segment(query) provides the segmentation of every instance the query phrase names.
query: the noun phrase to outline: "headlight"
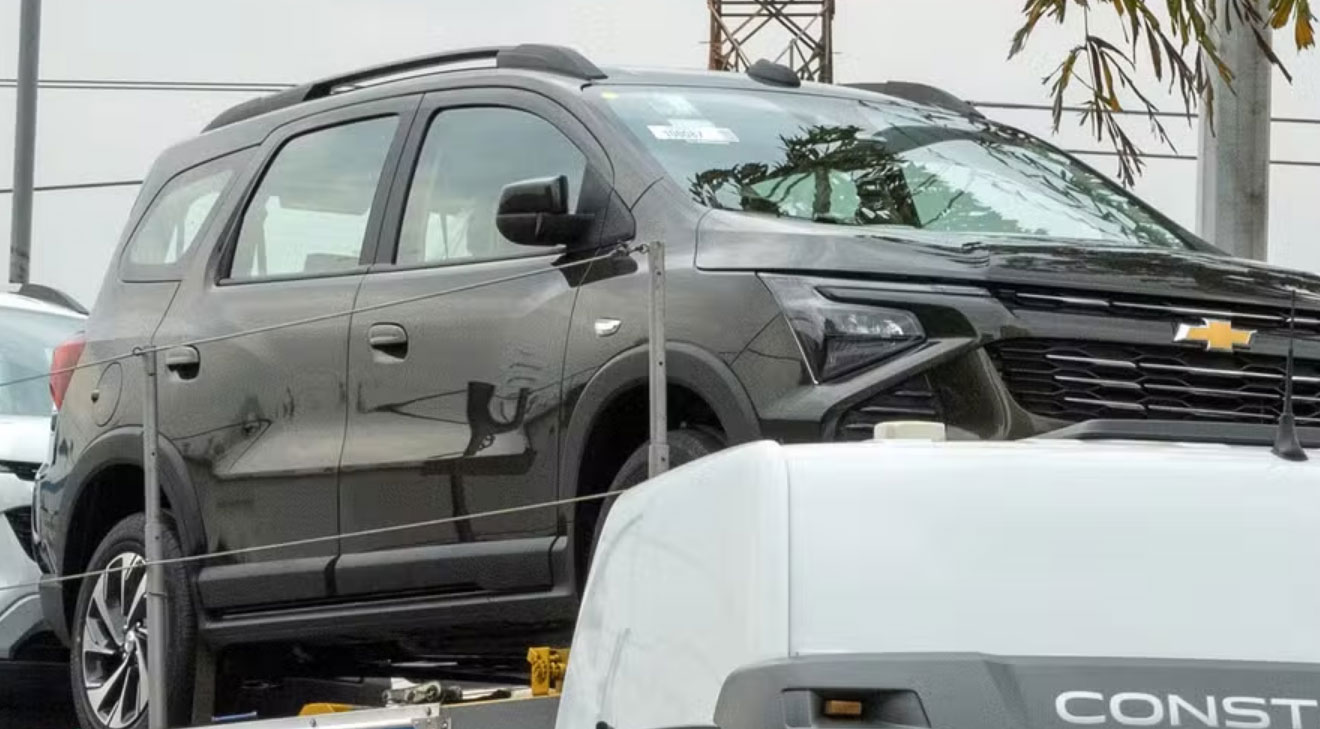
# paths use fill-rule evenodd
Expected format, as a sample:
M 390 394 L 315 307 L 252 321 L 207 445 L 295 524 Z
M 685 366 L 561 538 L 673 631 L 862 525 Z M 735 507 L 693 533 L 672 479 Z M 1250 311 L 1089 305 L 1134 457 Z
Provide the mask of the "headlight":
M 802 279 L 782 276 L 762 276 L 776 298 L 795 334 L 814 377 L 819 381 L 836 378 L 893 356 L 924 341 L 925 333 L 915 316 L 908 311 L 839 302 L 825 297 Z

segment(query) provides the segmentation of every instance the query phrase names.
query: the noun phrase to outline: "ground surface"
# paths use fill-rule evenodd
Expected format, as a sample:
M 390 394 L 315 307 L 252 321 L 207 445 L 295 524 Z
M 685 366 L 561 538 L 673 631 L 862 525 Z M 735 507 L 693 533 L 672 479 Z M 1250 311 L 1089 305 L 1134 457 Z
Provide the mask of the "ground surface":
M 32 663 L 14 664 L 0 663 L 0 729 L 73 729 L 76 725 L 71 695 L 68 666 L 63 663 Z

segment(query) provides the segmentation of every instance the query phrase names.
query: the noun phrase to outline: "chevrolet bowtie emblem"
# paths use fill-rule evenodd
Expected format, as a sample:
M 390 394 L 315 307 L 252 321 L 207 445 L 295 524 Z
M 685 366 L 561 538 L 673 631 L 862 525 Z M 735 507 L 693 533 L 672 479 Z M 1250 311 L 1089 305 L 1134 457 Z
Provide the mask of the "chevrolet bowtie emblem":
M 1174 338 L 1174 342 L 1203 342 L 1207 351 L 1220 352 L 1232 352 L 1238 348 L 1249 348 L 1256 332 L 1252 330 L 1235 329 L 1229 321 L 1204 319 L 1202 325 L 1180 324 Z

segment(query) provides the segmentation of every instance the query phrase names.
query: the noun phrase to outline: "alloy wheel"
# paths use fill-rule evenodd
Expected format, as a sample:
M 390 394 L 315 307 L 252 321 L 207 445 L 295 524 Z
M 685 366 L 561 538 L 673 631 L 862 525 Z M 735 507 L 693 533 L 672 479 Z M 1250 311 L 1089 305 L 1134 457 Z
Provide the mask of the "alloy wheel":
M 148 700 L 147 677 L 146 573 L 144 557 L 133 552 L 123 552 L 114 557 L 97 577 L 84 617 L 80 656 L 84 689 L 88 704 L 100 722 L 110 729 L 122 729 L 134 723 L 146 709 Z

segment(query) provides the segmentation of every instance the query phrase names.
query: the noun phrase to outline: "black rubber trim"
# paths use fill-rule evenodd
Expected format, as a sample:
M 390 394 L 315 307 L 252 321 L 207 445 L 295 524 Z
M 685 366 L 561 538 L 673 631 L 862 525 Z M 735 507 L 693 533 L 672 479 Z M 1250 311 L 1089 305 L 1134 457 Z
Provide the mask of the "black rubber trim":
M 343 554 L 333 568 L 337 596 L 355 596 L 465 586 L 487 591 L 543 589 L 551 585 L 550 553 L 555 537 L 431 545 Z
M 197 587 L 202 605 L 208 609 L 221 609 L 247 606 L 324 599 L 328 593 L 326 570 L 334 558 L 330 555 L 305 558 L 278 560 L 207 567 L 202 567 L 197 576 Z
M 1269 447 L 1273 445 L 1277 429 L 1275 425 L 1189 421 L 1145 420 L 1090 420 L 1071 425 L 1037 436 L 1045 439 L 1105 440 L 1143 440 L 1163 442 L 1186 442 Z M 1320 449 L 1320 428 L 1297 428 L 1298 436 L 1304 447 Z
M 389 638 L 417 630 L 440 631 L 449 628 L 461 628 L 466 635 L 479 634 L 497 636 L 508 633 L 513 625 L 539 626 L 571 623 L 576 617 L 578 602 L 571 589 L 556 589 L 552 591 L 498 595 L 477 594 L 434 597 L 430 596 L 372 600 L 323 607 L 255 613 L 204 620 L 200 633 L 213 646 L 288 640 L 334 643 L 347 639 Z
M 68 647 L 71 643 L 68 616 L 65 606 L 65 598 L 64 583 L 55 581 L 49 577 L 43 576 L 38 585 L 38 593 L 45 622 L 61 643 Z

